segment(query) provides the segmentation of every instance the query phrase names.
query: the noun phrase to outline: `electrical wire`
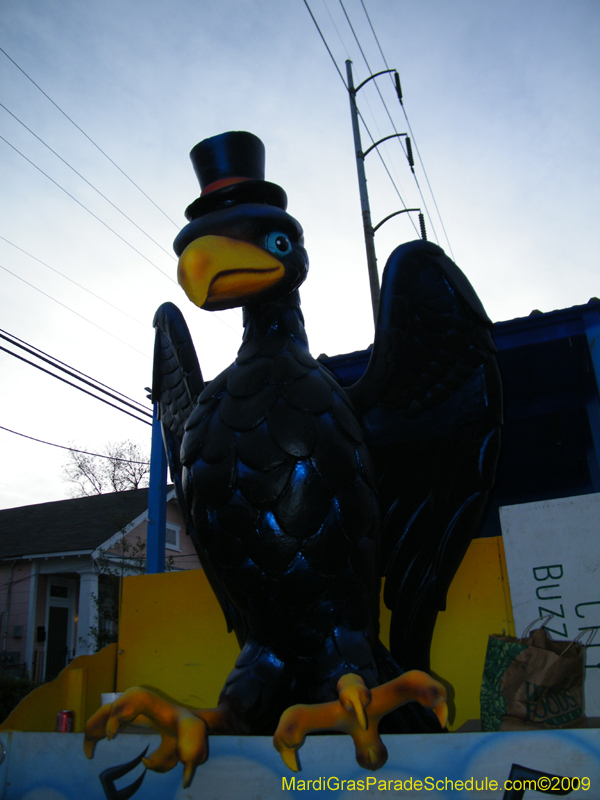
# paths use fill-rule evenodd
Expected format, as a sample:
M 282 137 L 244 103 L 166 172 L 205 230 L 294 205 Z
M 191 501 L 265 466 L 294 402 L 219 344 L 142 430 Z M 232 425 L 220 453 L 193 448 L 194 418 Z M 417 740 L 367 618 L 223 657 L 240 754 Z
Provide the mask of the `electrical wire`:
M 108 335 L 115 339 L 146 358 L 151 358 L 148 354 L 141 351 L 136 348 L 111 332 L 102 327 L 68 306 L 27 281 L 23 278 L 2 265 L 0 263 L 0 269 L 2 269 L 24 283 L 59 305 Z
M 65 193 L 79 205 L 83 208 L 110 231 L 145 260 L 158 271 L 170 280 L 174 284 L 178 283 L 167 273 L 158 266 L 146 256 L 112 228 L 86 206 L 70 193 L 56 181 L 52 178 L 32 161 L 28 158 L 6 139 L 0 135 L 0 138 L 9 146 L 14 150 Z M 0 47 L 0 51 L 35 85 L 54 106 L 79 130 L 119 171 L 160 211 L 178 228 L 180 227 L 155 203 L 105 152 L 64 112 L 30 77 L 6 52 L 3 48 Z M 76 170 L 50 147 L 39 137 L 25 125 L 11 112 L 4 105 L 0 103 L 0 105 L 19 122 L 33 135 L 49 149 L 62 161 L 68 166 L 81 178 L 94 189 L 118 211 L 130 221 L 136 227 L 169 255 L 169 257 L 174 258 L 172 254 L 167 251 L 123 212 L 116 206 L 104 195 Z M 220 315 L 216 314 L 214 316 L 218 321 L 237 335 L 238 331 L 234 328 L 224 319 Z M 90 323 L 93 324 L 101 330 L 105 330 L 94 323 Z M 234 310 L 238 317 L 241 316 L 235 308 Z M 65 305 L 56 300 L 55 300 L 55 301 L 61 305 Z M 41 263 L 48 267 L 48 265 L 43 262 L 39 262 Z M 54 300 L 55 298 L 50 297 L 50 295 L 45 295 Z M 9 272 L 11 271 L 3 267 L 2 268 Z M 118 337 L 114 337 L 121 341 L 123 341 Z M 138 352 L 140 352 L 136 348 L 132 348 Z M 142 354 L 147 358 L 147 354 Z M 20 277 L 12 273 L 16 277 Z M 50 267 L 48 268 L 52 269 L 54 268 Z M 42 292 L 40 293 L 44 294 L 46 293 Z M 95 293 L 91 292 L 89 293 L 93 294 Z M 69 307 L 65 306 L 63 307 L 67 308 Z M 81 286 L 81 288 L 86 288 Z
M 72 171 L 101 197 L 107 202 L 136 228 L 165 253 L 170 258 L 175 259 L 175 255 L 167 250 L 114 203 L 58 153 L 39 136 L 3 104 L 0 101 L 0 106 L 18 122 L 23 127 Z
M 118 395 L 142 407 L 144 411 L 148 412 L 148 407 L 136 400 L 114 389 L 76 368 L 69 365 L 57 358 L 49 354 L 37 347 L 26 342 L 15 335 L 8 332 L 0 328 L 0 332 L 11 338 L 14 345 L 18 342 L 30 348 L 35 351 L 34 355 L 40 353 L 50 359 L 58 365 L 61 365 L 86 378 Z
M 346 53 L 347 58 L 350 59 L 350 54 L 346 45 L 343 39 L 327 3 L 326 0 L 322 0 L 332 24 L 334 28 L 342 46 Z
M 45 96 L 66 119 L 85 136 L 92 145 L 122 174 L 147 200 L 176 227 L 181 227 L 174 221 L 161 209 L 121 167 L 83 130 L 25 71 L 14 60 L 1 46 L 0 50 L 27 79 Z
M 401 105 L 409 131 L 415 145 L 420 164 L 422 169 L 447 243 L 453 257 L 452 249 L 426 170 L 403 103 L 400 98 Z M 335 59 L 319 26 L 306 0 L 303 0 L 343 83 L 348 88 Z M 343 1 L 339 0 L 340 4 L 353 35 L 369 71 L 372 74 L 372 71 L 355 30 L 344 6 Z M 417 177 L 413 170 L 413 176 L 433 233 L 437 241 L 437 235 L 432 217 L 429 210 Z M 385 161 L 378 148 L 376 148 L 380 160 L 404 208 L 407 207 Z M 387 69 L 390 69 L 363 1 L 361 3 Z M 376 82 L 375 83 L 378 93 L 395 132 L 398 133 L 386 103 Z M 357 109 L 360 118 L 372 142 L 376 143 L 360 111 Z M 419 233 L 414 220 L 410 218 L 411 223 L 415 229 Z
M 0 138 L 27 161 L 58 187 L 102 224 L 129 247 L 132 249 L 174 284 L 177 285 L 177 281 L 176 281 L 142 253 L 129 242 L 114 230 L 82 203 L 42 170 L 2 136 L 0 134 Z M 44 292 L 26 281 L 22 278 L 1 265 L 0 267 L 30 286 L 61 305 L 89 322 L 97 327 L 101 330 L 107 333 L 138 352 L 141 352 L 113 334 L 99 326 L 80 314 Z M 227 327 L 237 335 L 238 331 L 234 328 L 224 319 L 216 313 L 214 316 L 219 322 Z M 55 272 L 59 271 L 51 267 L 34 256 L 30 256 L 42 264 Z M 233 309 L 237 316 L 241 318 L 241 315 L 237 309 Z M 13 244 L 12 245 L 28 255 L 30 254 Z M 4 239 L 7 243 L 11 244 L 13 243 L 5 239 L 4 237 L 0 236 L 0 238 Z M 75 284 L 86 291 L 89 291 L 79 284 Z M 71 279 L 59 272 L 64 277 L 71 281 Z M 148 357 L 146 353 L 141 353 L 146 357 Z M 76 283 L 74 280 L 70 282 Z M 91 292 L 89 293 L 93 294 L 95 293 Z M 113 306 L 111 307 L 115 308 L 117 307 Z
M 104 298 L 103 298 L 68 276 L 12 242 L 0 234 L 0 239 L 39 263 L 62 277 L 89 294 L 130 319 L 146 329 L 148 329 L 148 324 L 143 322 L 122 309 L 119 308 Z
M 167 250 L 121 209 L 114 203 L 58 153 L 3 104 L 1 102 L 0 105 L 8 113 L 32 135 L 73 172 L 135 227 L 149 239 L 167 255 L 171 258 L 175 258 L 173 254 Z
M 316 20 L 307 0 L 304 0 L 305 5 L 321 38 L 340 77 L 347 91 L 348 91 L 348 86 L 344 78 L 328 44 Z M 404 208 L 407 207 L 393 178 L 379 150 L 376 148 L 378 156 L 382 163 L 393 185 Z M 357 112 L 373 144 L 375 141 L 360 111 L 357 108 Z M 414 220 L 410 218 L 411 224 L 416 228 Z
M 339 0 L 340 5 L 345 16 L 347 22 L 353 35 L 360 52 L 367 67 L 368 72 L 372 75 L 373 73 L 364 51 L 344 5 L 343 0 Z M 386 111 L 391 124 L 396 134 L 397 132 L 396 127 L 384 98 L 380 90 L 376 80 L 375 79 L 374 83 L 382 103 Z
M 343 0 L 339 0 L 340 5 L 346 18 L 347 22 L 354 37 L 367 68 L 369 74 L 374 74 L 363 49 L 344 5 Z M 376 80 L 374 80 L 375 87 L 395 133 L 398 134 L 397 129 L 387 105 Z M 434 235 L 437 241 L 437 237 L 431 216 L 427 208 L 426 202 L 418 182 L 417 176 L 413 173 L 414 178 L 421 198 L 423 207 L 428 217 Z M 376 148 L 381 160 L 404 207 L 407 208 L 406 204 L 402 198 L 394 180 L 392 178 L 383 158 L 379 152 L 378 148 Z M 414 219 L 409 217 L 414 228 L 418 232 Z M 362 122 L 366 129 L 366 124 L 364 118 L 360 114 Z M 373 144 L 374 140 L 369 131 Z M 405 157 L 408 154 L 404 153 Z
M 402 204 L 404 209 L 407 209 L 407 205 L 402 196 L 385 161 L 378 148 L 374 148 L 376 152 Z M 357 113 L 370 139 L 372 144 L 374 144 L 375 140 L 369 129 L 363 116 L 357 107 Z M 413 218 L 409 216 L 410 221 L 418 234 L 418 230 Z
M 144 405 L 121 393 L 117 392 L 124 399 L 122 400 L 115 396 L 115 391 L 104 384 L 79 371 L 75 371 L 67 365 L 42 351 L 37 348 L 33 348 L 25 342 L 0 329 L 0 338 L 21 349 L 57 369 L 91 387 L 107 395 L 138 412 L 152 419 L 152 414 Z
M 7 239 L 0 234 L 1 239 L 23 253 L 59 275 L 117 311 L 123 314 L 146 329 L 148 329 L 148 325 L 119 308 L 72 279 L 66 275 Z M 103 328 L 43 291 L 36 286 L 30 283 L 15 273 L 0 265 L 0 268 L 17 278 L 29 286 L 96 327 L 142 355 L 146 358 L 149 358 L 148 354 L 139 350 L 126 342 L 119 337 Z M 211 318 L 216 319 L 230 330 L 237 335 L 240 333 L 216 312 Z M 240 319 L 241 315 L 237 309 L 232 309 Z
M 22 356 L 0 345 L 1 350 L 18 359 L 61 381 L 98 400 L 130 416 L 139 421 L 151 426 L 152 422 L 150 422 L 98 396 L 80 386 L 69 381 Z
M 413 141 L 421 167 L 439 219 L 444 233 L 444 236 L 453 259 L 454 257 L 450 241 L 433 192 L 418 146 L 418 144 L 415 137 L 402 99 L 400 99 L 400 103 L 412 141 Z M 376 42 L 386 68 L 389 69 L 388 63 L 373 25 L 365 5 L 364 0 L 360 0 L 364 12 Z M 431 215 L 428 213 L 429 219 L 431 223 Z
M 85 205 L 50 176 L 4 137 L 0 135 L 0 139 L 3 141 L 24 159 L 60 189 L 119 239 L 139 255 L 172 283 L 176 283 L 173 278 L 152 261 L 126 239 L 118 233 L 105 222 Z
M 198 559 L 196 552 L 184 553 L 176 553 L 169 549 L 169 556 L 174 559 L 182 559 L 189 558 Z
M 321 30 L 319 26 L 307 1 L 308 0 L 304 0 L 304 3 L 326 48 L 342 82 L 347 89 L 347 85 L 342 73 L 333 55 Z
M 149 465 L 150 461 L 139 461 L 120 458 L 108 455 L 95 453 L 67 446 L 61 445 L 43 440 L 15 431 L 4 426 L 0 425 L 0 429 L 27 439 L 40 443 L 76 453 L 88 455 L 97 458 L 102 458 L 120 462 L 142 465 Z

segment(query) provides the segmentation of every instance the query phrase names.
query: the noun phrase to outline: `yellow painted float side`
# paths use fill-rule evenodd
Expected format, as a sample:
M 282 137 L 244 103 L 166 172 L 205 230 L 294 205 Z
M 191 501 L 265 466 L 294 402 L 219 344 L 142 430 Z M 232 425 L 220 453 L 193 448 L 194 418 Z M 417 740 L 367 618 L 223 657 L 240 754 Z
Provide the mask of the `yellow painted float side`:
M 94 655 L 77 658 L 51 683 L 34 690 L 11 714 L 0 729 L 39 731 L 54 731 L 57 712 L 67 707 L 75 710 L 75 730 L 82 731 L 84 721 L 100 706 L 100 693 L 115 690 L 115 660 L 117 664 L 116 691 L 122 691 L 134 685 L 146 686 L 184 705 L 196 708 L 215 707 L 221 689 L 240 651 L 234 634 L 227 634 L 223 614 L 202 569 L 161 574 L 134 576 L 124 579 L 118 650 L 114 644 Z M 449 689 L 451 718 L 449 727 L 454 731 L 466 721 L 480 717 L 479 696 L 487 642 L 490 633 L 514 633 L 502 538 L 473 540 L 448 592 L 447 610 L 439 614 L 432 644 L 431 670 Z M 387 646 L 390 613 L 382 604 L 382 640 Z
M 480 718 L 480 689 L 489 634 L 504 632 L 514 636 L 514 626 L 502 537 L 473 540 L 449 590 L 447 601 L 447 610 L 439 613 L 431 647 L 431 670 L 449 688 L 450 706 L 450 729 L 455 730 L 468 720 Z
M 110 644 L 93 656 L 81 656 L 75 659 L 52 681 L 38 687 L 25 697 L 0 726 L 0 730 L 35 731 L 42 732 L 55 731 L 58 712 L 66 709 L 74 711 L 74 732 L 82 732 L 86 721 L 100 705 L 100 694 L 114 691 L 117 659 L 117 644 Z
M 224 616 L 203 570 L 189 570 L 162 574 L 133 576 L 124 579 L 122 607 L 119 631 L 119 646 L 117 680 L 117 691 L 123 691 L 134 684 L 158 690 L 182 704 L 197 708 L 214 707 L 227 676 L 233 668 L 239 649 L 235 635 L 227 633 Z
M 118 690 L 122 691 L 132 685 L 142 685 L 155 688 L 183 704 L 195 707 L 213 707 L 239 652 L 234 634 L 227 634 L 223 615 L 203 571 L 160 574 L 125 578 L 120 633 L 118 665 Z M 432 644 L 432 671 L 448 686 L 451 702 L 451 730 L 459 727 L 467 720 L 480 718 L 479 695 L 488 635 L 505 630 L 514 636 L 514 630 L 502 539 L 494 538 L 473 540 L 448 592 L 447 610 L 439 614 Z M 382 640 L 387 646 L 390 612 L 381 604 Z

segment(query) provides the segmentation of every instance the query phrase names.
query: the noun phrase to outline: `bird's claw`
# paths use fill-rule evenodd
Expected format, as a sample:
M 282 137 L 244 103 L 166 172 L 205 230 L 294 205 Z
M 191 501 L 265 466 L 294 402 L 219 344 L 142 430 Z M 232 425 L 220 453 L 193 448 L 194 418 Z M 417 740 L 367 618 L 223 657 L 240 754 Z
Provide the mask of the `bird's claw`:
M 422 705 L 433 709 L 443 729 L 446 723 L 448 713 L 445 688 L 425 673 L 413 670 L 369 691 L 360 676 L 353 674 L 344 675 L 337 685 L 339 700 L 321 704 L 292 706 L 282 714 L 274 738 L 274 744 L 286 765 L 294 771 L 299 771 L 298 751 L 303 744 L 307 733 L 324 730 L 341 731 L 351 735 L 355 745 L 357 762 L 365 769 L 376 770 L 383 766 L 387 760 L 387 751 L 378 732 L 379 720 L 405 703 L 416 701 Z
M 84 750 L 86 756 L 92 759 L 97 742 L 104 738 L 114 739 L 121 727 L 134 722 L 144 724 L 156 730 L 161 735 L 161 742 L 157 749 L 141 760 L 147 768 L 159 772 L 166 772 L 174 768 L 179 761 L 184 765 L 183 787 L 187 788 L 191 783 L 197 766 L 205 762 L 208 756 L 208 724 L 202 717 L 202 710 L 194 713 L 188 709 L 175 705 L 147 690 L 135 687 L 126 691 L 111 704 L 104 705 L 89 719 L 85 727 Z
M 380 686 L 373 690 L 373 696 L 377 695 L 377 702 L 374 710 L 377 715 L 378 720 L 394 709 L 408 702 L 415 701 L 425 707 L 433 710 L 440 723 L 441 729 L 445 728 L 448 718 L 447 694 L 444 686 L 424 672 L 417 670 L 412 670 L 389 682 Z
M 280 754 L 285 765 L 294 772 L 300 771 L 300 765 L 297 752 L 304 742 L 304 736 L 298 744 L 288 739 L 286 740 L 285 734 L 280 730 L 281 726 L 281 720 L 274 738 L 274 746 Z M 289 720 L 291 724 L 291 729 L 294 730 L 293 713 Z M 297 707 L 292 707 L 286 711 L 294 710 Z
M 337 688 L 339 701 L 348 712 L 354 712 L 360 726 L 366 731 L 368 727 L 368 720 L 365 710 L 371 701 L 371 693 L 360 676 L 350 673 L 345 675 L 338 681 Z

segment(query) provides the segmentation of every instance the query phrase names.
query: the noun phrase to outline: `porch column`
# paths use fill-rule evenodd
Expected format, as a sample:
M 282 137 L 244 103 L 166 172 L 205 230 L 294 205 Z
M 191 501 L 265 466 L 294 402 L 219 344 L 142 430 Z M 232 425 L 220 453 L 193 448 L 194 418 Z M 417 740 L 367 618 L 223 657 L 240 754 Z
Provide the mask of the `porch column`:
M 98 625 L 98 615 L 97 606 L 93 599 L 92 595 L 97 598 L 99 589 L 98 584 L 98 575 L 93 568 L 80 573 L 77 633 L 75 647 L 75 656 L 91 654 L 94 652 L 94 648 L 93 643 L 88 634 L 90 627 Z
M 36 618 L 37 598 L 39 567 L 39 562 L 35 561 L 31 563 L 28 609 L 28 614 L 26 634 L 26 643 L 25 656 L 26 668 L 30 676 L 33 677 L 33 659 L 35 644 L 36 629 L 35 624 Z

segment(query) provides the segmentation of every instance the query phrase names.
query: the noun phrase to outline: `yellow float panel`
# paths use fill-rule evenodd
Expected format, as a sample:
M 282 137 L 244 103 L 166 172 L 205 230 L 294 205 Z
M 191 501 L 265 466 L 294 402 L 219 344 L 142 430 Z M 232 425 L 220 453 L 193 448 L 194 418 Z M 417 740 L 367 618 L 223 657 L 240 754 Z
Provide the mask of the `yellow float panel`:
M 227 633 L 224 616 L 203 570 L 189 570 L 178 572 L 127 577 L 124 581 L 120 622 L 117 679 L 117 692 L 138 685 L 157 690 L 181 704 L 197 708 L 215 706 L 221 689 L 239 654 L 239 648 L 235 635 Z
M 51 732 L 56 730 L 57 713 L 62 710 L 72 710 L 74 714 L 74 732 L 82 732 L 86 721 L 101 705 L 101 693 L 114 692 L 117 644 L 110 644 L 94 655 L 77 657 L 52 681 L 36 688 L 22 700 L 0 726 L 0 730 Z
M 125 578 L 120 626 L 117 687 L 119 692 L 137 684 L 155 689 L 182 704 L 194 707 L 211 707 L 216 705 L 219 693 L 240 651 L 234 634 L 227 634 L 223 614 L 202 569 L 175 573 L 136 576 Z M 432 672 L 448 687 L 451 714 L 449 727 L 454 730 L 470 719 L 479 719 L 479 695 L 488 635 L 505 631 L 514 635 L 514 631 L 502 541 L 501 537 L 473 540 L 450 588 L 446 611 L 439 614 L 432 645 Z M 381 604 L 382 641 L 388 645 L 390 612 Z
M 146 686 L 182 704 L 197 708 L 215 706 L 221 689 L 240 651 L 234 634 L 228 634 L 221 609 L 202 569 L 170 573 L 129 577 L 124 580 L 117 661 L 116 690 L 121 691 L 136 685 Z M 470 719 L 480 718 L 479 696 L 488 637 L 492 633 L 514 633 L 502 538 L 473 540 L 448 592 L 447 610 L 439 614 L 432 644 L 431 664 L 433 673 L 448 687 L 450 712 L 449 728 L 454 730 Z M 65 708 L 75 710 L 75 730 L 82 731 L 85 720 L 100 706 L 100 693 L 115 690 L 115 644 L 95 655 L 77 658 L 52 682 L 36 689 L 22 701 L 1 726 L 0 730 L 54 731 L 57 712 Z M 382 640 L 387 646 L 390 613 L 382 604 Z
M 502 537 L 474 539 L 448 591 L 447 610 L 439 613 L 431 648 L 431 671 L 449 688 L 450 712 L 449 729 L 455 730 L 468 720 L 480 718 L 480 689 L 489 634 L 505 632 L 514 636 L 514 626 Z

